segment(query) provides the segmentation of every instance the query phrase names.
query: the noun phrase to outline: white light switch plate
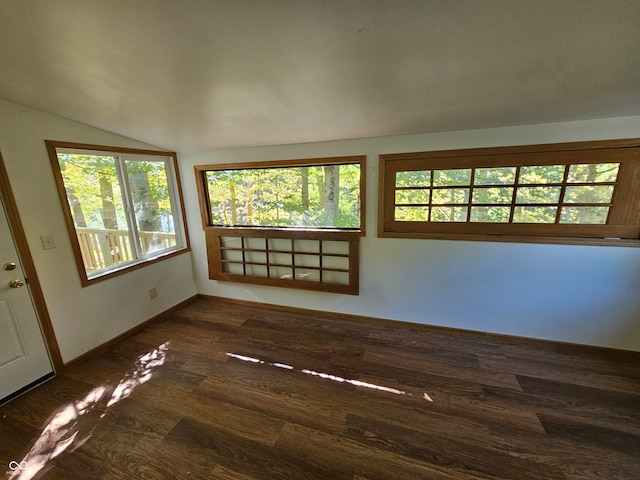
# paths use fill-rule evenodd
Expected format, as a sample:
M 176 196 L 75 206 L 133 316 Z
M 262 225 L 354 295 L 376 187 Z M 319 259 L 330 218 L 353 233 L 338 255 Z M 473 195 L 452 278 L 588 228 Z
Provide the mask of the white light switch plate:
M 53 249 L 57 248 L 56 247 L 54 240 L 52 235 L 40 235 L 42 246 L 44 250 Z

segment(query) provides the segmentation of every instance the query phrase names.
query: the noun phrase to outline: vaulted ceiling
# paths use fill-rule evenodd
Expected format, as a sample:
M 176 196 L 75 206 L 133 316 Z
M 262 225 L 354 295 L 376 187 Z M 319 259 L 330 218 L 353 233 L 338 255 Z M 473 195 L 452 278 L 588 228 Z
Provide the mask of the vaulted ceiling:
M 179 151 L 227 147 L 294 143 L 399 134 L 422 133 L 606 117 L 640 115 L 640 1 L 608 0 L 47 0 L 0 0 L 0 97 L 156 145 Z

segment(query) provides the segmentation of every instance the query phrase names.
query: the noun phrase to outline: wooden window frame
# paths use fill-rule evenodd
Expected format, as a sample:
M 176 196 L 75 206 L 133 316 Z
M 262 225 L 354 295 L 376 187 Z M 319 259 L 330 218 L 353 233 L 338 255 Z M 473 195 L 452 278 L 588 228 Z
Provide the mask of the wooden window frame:
M 68 232 L 82 286 L 86 287 L 94 284 L 164 260 L 187 252 L 191 250 L 177 159 L 176 152 L 87 144 L 49 140 L 45 141 Z M 146 255 L 110 269 L 89 278 L 85 265 L 62 175 L 56 149 L 66 149 L 92 151 L 97 153 L 112 154 L 128 154 L 133 155 L 156 156 L 170 159 L 171 169 L 170 173 L 173 178 L 169 178 L 173 188 L 178 205 L 175 206 L 174 219 L 176 234 L 176 239 L 179 239 L 181 244 L 171 249 L 162 250 L 155 255 Z
M 365 235 L 366 209 L 366 155 L 350 156 L 219 164 L 199 165 L 194 167 L 202 221 L 205 236 L 209 268 L 209 278 L 213 280 L 235 282 L 355 295 L 359 295 L 359 238 Z M 360 164 L 360 228 L 343 228 L 300 226 L 226 226 L 214 224 L 211 219 L 211 211 L 208 194 L 206 174 L 209 171 L 299 167 L 309 167 L 342 164 Z M 321 241 L 337 241 L 348 242 L 348 255 L 340 255 L 348 258 L 348 268 L 340 270 L 348 275 L 348 284 L 325 281 L 320 273 L 320 281 L 309 281 L 292 278 L 276 278 L 269 276 L 256 276 L 248 273 L 248 266 L 253 264 L 249 261 L 242 261 L 243 274 L 234 274 L 224 271 L 224 249 L 220 239 L 226 236 L 230 237 L 274 239 L 305 239 Z M 304 268 L 295 264 L 295 250 L 292 246 L 291 252 L 279 252 L 292 254 L 292 271 L 298 268 Z M 244 257 L 244 252 L 252 249 L 242 247 Z
M 262 228 L 209 227 L 205 231 L 210 279 L 235 282 L 354 295 L 359 295 L 359 244 L 360 236 L 357 231 L 336 230 L 332 229 L 313 230 Z M 330 253 L 323 250 L 323 242 L 342 242 L 347 244 L 348 253 Z M 296 250 L 295 240 L 306 240 L 319 243 L 318 251 Z M 326 272 L 337 272 L 348 276 L 348 283 L 334 283 L 326 279 Z M 274 250 L 270 250 L 269 243 L 272 239 L 289 240 L 291 248 Z M 295 271 L 318 271 L 319 281 L 301 280 Z M 241 248 L 226 248 L 222 243 L 223 237 L 239 237 L 241 241 Z M 346 260 L 347 268 L 326 266 L 326 260 L 330 257 Z M 318 258 L 318 266 L 312 266 L 297 263 L 296 257 L 314 257 Z M 241 260 L 230 260 L 223 258 L 226 250 L 241 251 Z M 285 278 L 279 278 L 270 273 L 276 268 L 289 269 L 292 273 Z M 242 273 L 230 273 L 224 270 L 227 263 L 232 263 L 241 267 Z M 255 248 L 248 245 L 247 239 L 264 239 L 264 247 Z M 287 257 L 291 260 L 284 264 L 270 260 L 270 253 L 274 253 L 282 257 Z M 259 266 L 266 270 L 266 275 L 253 275 L 249 270 L 251 266 Z M 266 261 L 252 261 L 249 257 L 252 252 L 262 253 Z
M 566 143 L 507 147 L 421 152 L 379 155 L 379 163 L 378 236 L 383 237 L 489 241 L 591 245 L 640 246 L 640 139 Z M 585 164 L 590 163 L 621 163 L 615 188 L 607 225 L 523 223 L 457 222 L 396 221 L 394 216 L 395 210 L 396 172 L 436 169 L 499 167 L 514 167 L 565 164 Z M 511 208 L 515 206 L 515 194 Z M 566 175 L 563 181 L 566 186 Z

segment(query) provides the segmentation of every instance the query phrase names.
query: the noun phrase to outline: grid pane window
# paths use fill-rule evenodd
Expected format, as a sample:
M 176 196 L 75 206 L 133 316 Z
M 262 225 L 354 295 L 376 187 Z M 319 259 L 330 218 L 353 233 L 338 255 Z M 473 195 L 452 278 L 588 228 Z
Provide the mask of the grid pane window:
M 606 224 L 608 211 L 613 197 L 619 164 L 607 163 L 600 164 L 554 165 L 442 170 L 420 171 L 420 178 L 403 176 L 401 171 L 396 173 L 395 210 L 395 221 L 469 222 L 486 222 L 539 223 Z M 409 184 L 411 177 L 420 182 L 425 178 L 434 178 L 434 184 L 427 188 Z M 473 174 L 474 187 L 467 187 L 470 181 Z M 568 166 L 569 178 L 563 179 Z M 398 178 L 402 178 L 402 186 L 398 186 Z M 514 181 L 519 173 L 518 182 Z
M 544 243 L 585 243 L 582 239 L 598 239 L 586 243 L 608 244 L 617 239 L 640 240 L 640 182 L 634 179 L 640 178 L 640 140 L 627 140 L 473 150 L 468 154 L 466 150 L 380 155 L 381 194 L 379 235 L 463 239 L 463 235 L 506 237 L 513 236 L 507 241 L 533 241 L 525 238 L 544 238 Z

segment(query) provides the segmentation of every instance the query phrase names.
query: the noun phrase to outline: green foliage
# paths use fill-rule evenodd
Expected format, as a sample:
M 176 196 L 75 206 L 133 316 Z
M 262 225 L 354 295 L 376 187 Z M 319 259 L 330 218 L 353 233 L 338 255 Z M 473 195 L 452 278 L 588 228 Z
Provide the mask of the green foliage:
M 341 164 L 339 168 L 338 182 L 331 192 L 323 166 L 262 168 L 258 169 L 226 170 L 213 170 L 206 173 L 212 223 L 218 225 L 265 226 L 306 226 L 352 228 L 360 228 L 360 164 Z M 328 198 L 331 193 L 337 205 L 336 214 L 332 216 Z
M 88 228 L 104 228 L 103 211 L 106 201 L 114 206 L 118 227 L 126 229 L 127 222 L 124 207 L 116 166 L 116 162 L 114 156 L 72 153 L 57 153 L 65 187 L 76 225 L 79 226 L 80 211 Z M 127 174 L 131 175 L 137 172 L 143 172 L 148 179 L 149 191 L 149 197 L 158 203 L 155 215 L 161 219 L 162 231 L 173 232 L 172 216 L 165 165 L 163 161 L 150 161 L 126 160 Z M 112 186 L 113 197 L 105 197 L 100 185 L 101 178 Z
M 605 224 L 615 185 L 600 184 L 617 180 L 619 163 L 596 163 L 589 164 L 521 166 L 516 185 L 517 168 L 513 166 L 501 167 L 485 167 L 473 169 L 440 169 L 396 172 L 395 219 L 400 221 L 464 222 L 468 220 L 474 222 L 507 223 L 510 219 L 512 199 L 515 191 L 514 223 L 555 223 L 566 174 L 566 184 L 562 201 L 566 205 L 561 207 L 560 223 L 589 224 Z M 472 194 L 472 206 L 467 207 Z
M 58 157 L 67 195 L 71 203 L 71 196 L 76 199 L 86 222 L 86 226 L 90 228 L 103 228 L 103 220 L 102 216 L 103 200 L 108 200 L 114 204 L 119 225 L 126 223 L 122 198 L 117 179 L 117 175 L 114 158 L 110 156 L 59 153 Z M 113 198 L 104 198 L 101 193 L 100 182 L 101 177 L 105 178 L 113 185 Z M 79 226 L 77 220 L 75 226 Z

